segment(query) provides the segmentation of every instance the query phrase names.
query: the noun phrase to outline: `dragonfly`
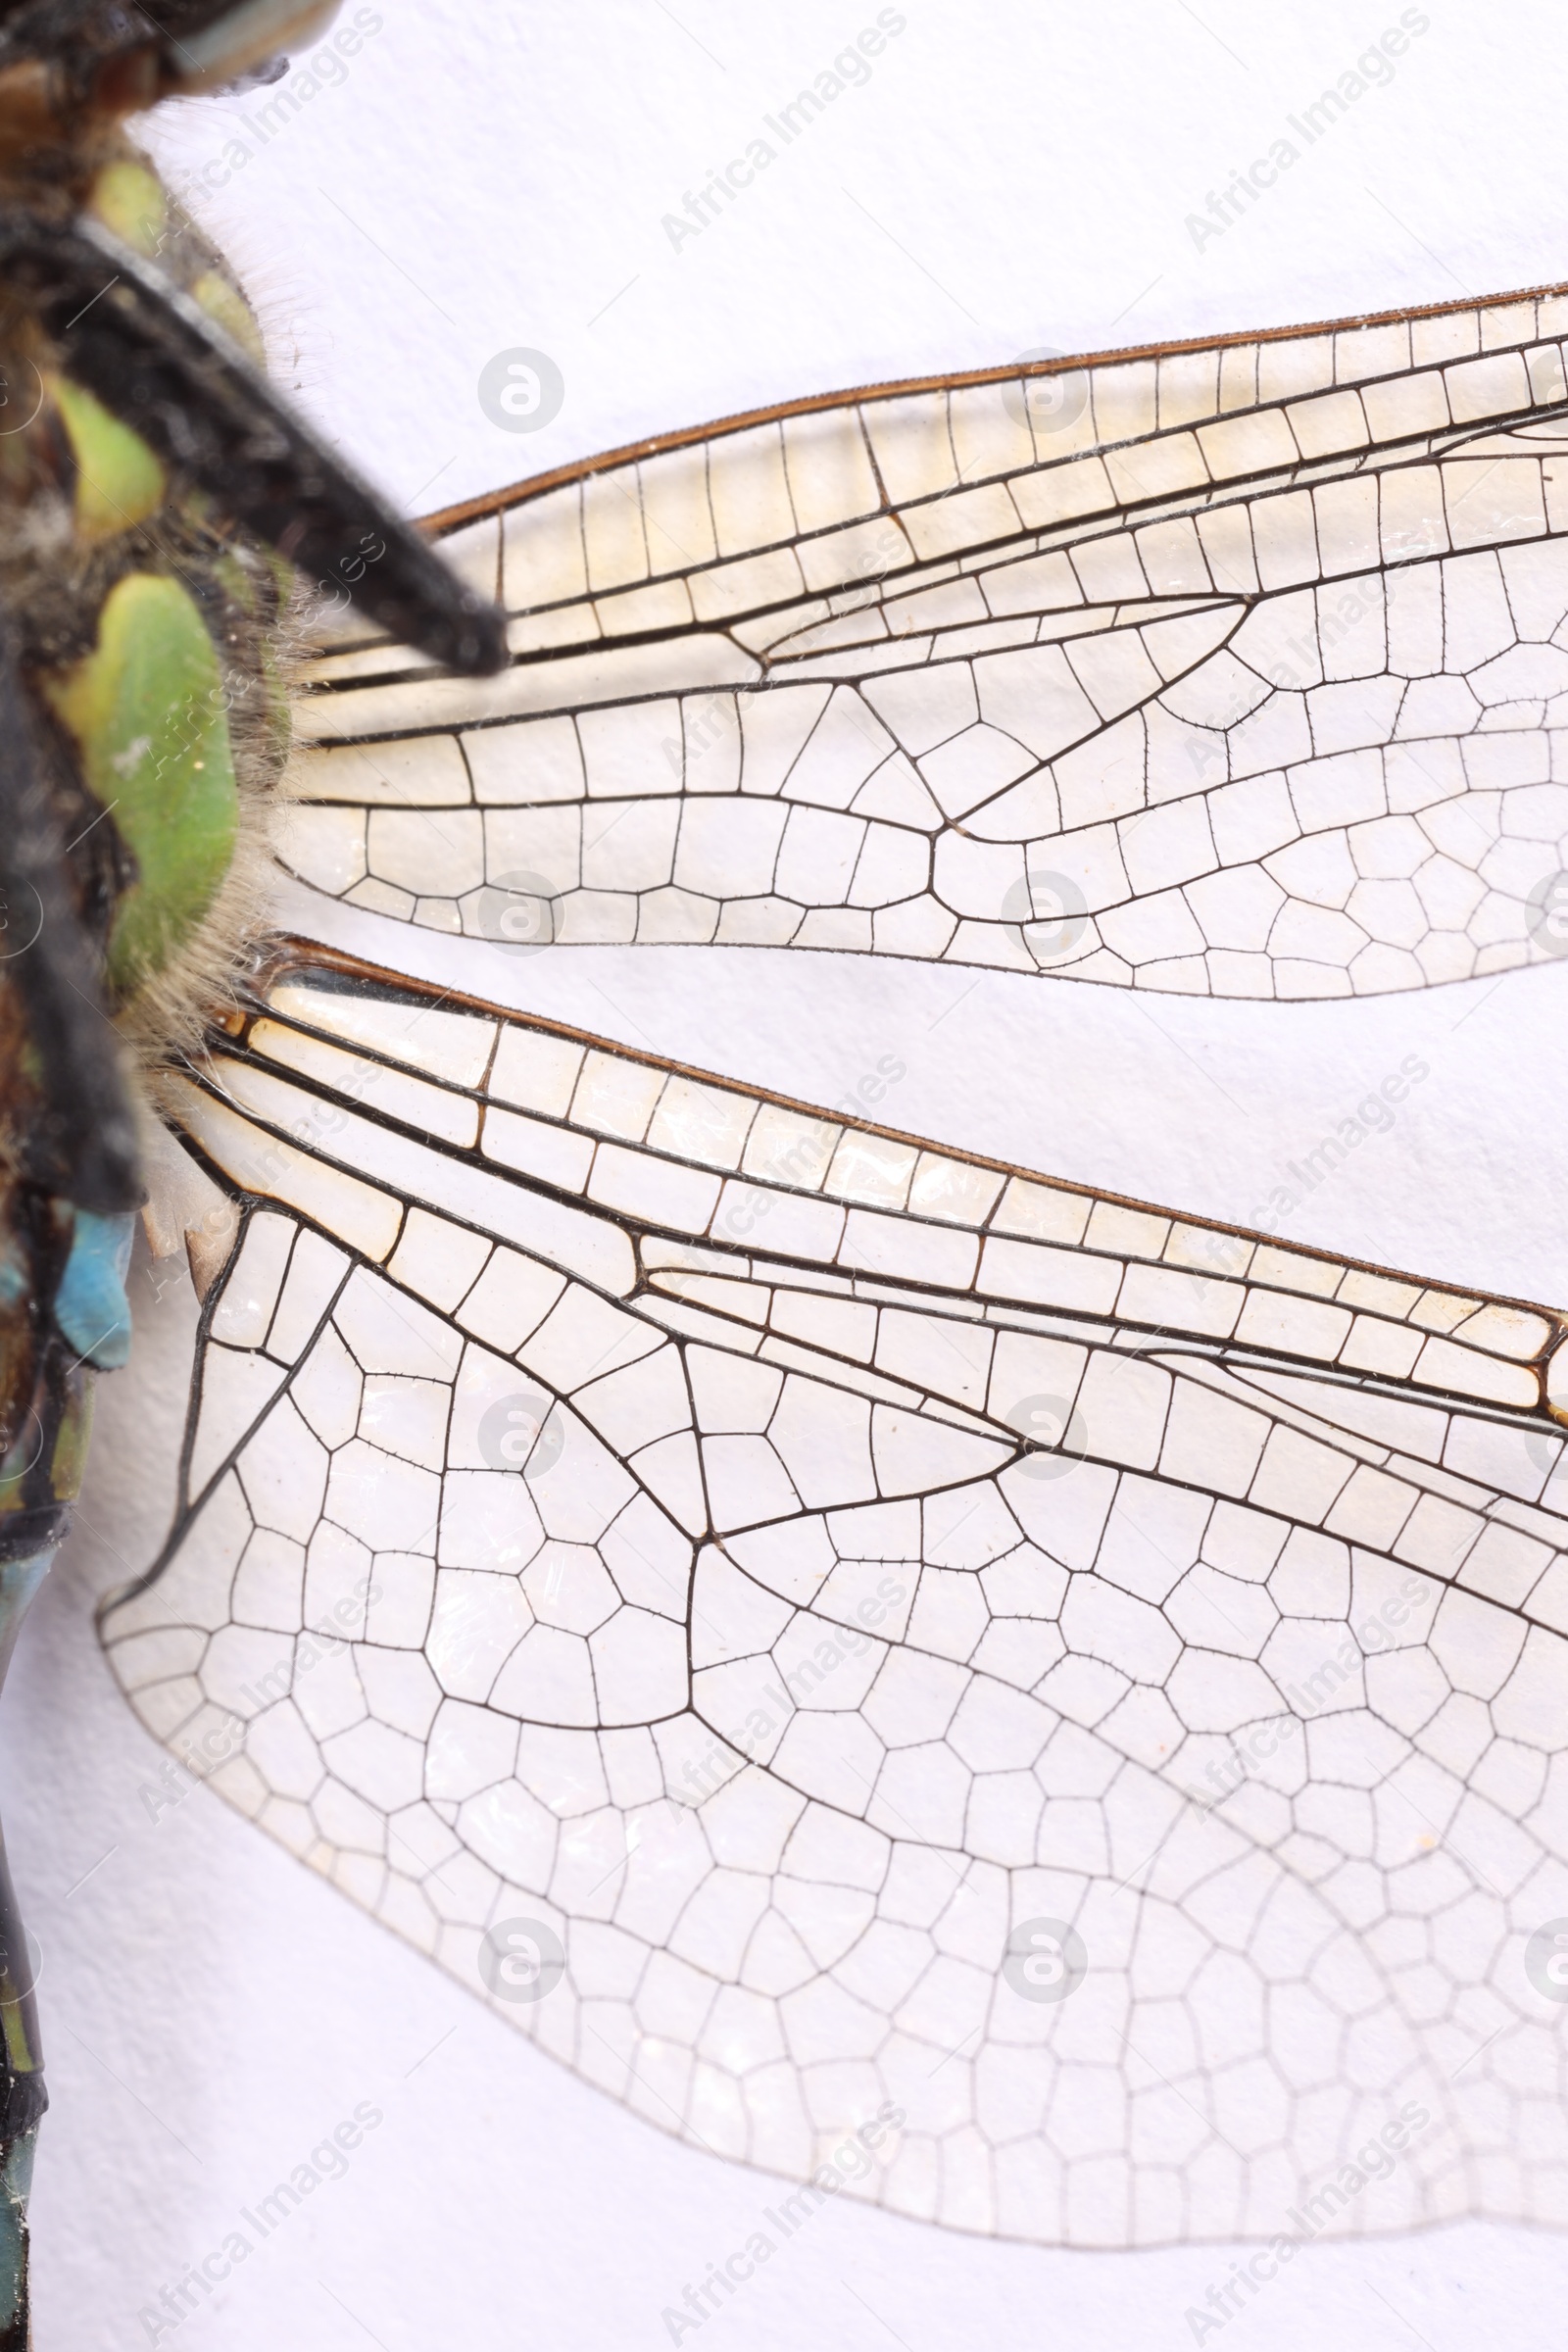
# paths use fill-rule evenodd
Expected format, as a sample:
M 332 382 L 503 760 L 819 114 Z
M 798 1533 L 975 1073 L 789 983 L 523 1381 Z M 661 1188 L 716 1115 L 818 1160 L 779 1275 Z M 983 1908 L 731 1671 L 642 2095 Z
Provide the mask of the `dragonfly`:
M 0 242 L 6 288 L 0 334 L 0 462 L 7 514 L 0 590 L 0 914 L 5 935 L 0 1004 L 0 1667 L 69 1521 L 85 1450 L 92 1372 L 123 1362 L 130 1341 L 123 1280 L 134 1211 L 144 1197 L 135 1058 L 153 1063 L 199 1033 L 244 929 L 287 724 L 277 668 L 295 572 L 340 598 L 351 581 L 363 609 L 458 671 L 478 673 L 506 660 L 501 615 L 444 567 L 425 539 L 282 405 L 259 369 L 261 335 L 231 272 L 166 194 L 121 125 L 158 101 L 262 71 L 285 39 L 323 33 L 336 10 L 291 0 L 170 0 L 157 19 L 117 0 L 9 0 L 0 9 Z M 0 2340 L 8 2350 L 28 2342 L 25 2206 L 43 2092 L 31 1958 L 0 1859 Z
M 841 2189 L 940 2225 L 1087 2248 L 1223 2236 L 1281 2245 L 1482 2212 L 1558 2221 L 1565 2162 L 1554 2071 L 1568 1946 L 1559 1785 L 1564 1317 L 1052 1180 L 568 1032 L 530 1009 L 531 957 L 562 940 L 801 947 L 1219 996 L 1370 995 L 1500 971 L 1561 951 L 1565 821 L 1551 765 L 1568 587 L 1557 466 L 1565 401 L 1560 293 L 833 395 L 636 446 L 433 519 L 443 560 L 308 434 L 241 359 L 245 316 L 209 256 L 138 251 L 137 181 L 118 180 L 119 220 L 15 224 L 14 279 L 78 386 L 220 513 L 332 590 L 296 700 L 268 925 L 157 1022 L 142 1092 L 167 1124 L 139 1148 L 121 1065 L 72 999 L 149 868 L 94 867 L 98 930 L 67 905 L 18 977 L 40 1054 L 25 1097 L 56 1211 L 9 1304 L 45 1328 L 61 1471 L 16 1557 L 11 1623 L 65 1524 L 88 1374 L 126 1351 L 120 1259 L 141 1171 L 153 1248 L 187 1254 L 204 1309 L 176 1517 L 159 1560 L 102 1610 L 105 1649 L 141 1721 L 192 1772 L 559 2058 L 667 2132 L 784 2177 L 797 2209 Z M 247 69 L 327 12 L 187 5 L 152 33 L 122 12 L 53 1 L 0 15 L 0 56 L 25 71 L 87 44 L 71 104 L 101 115 Z M 13 2215 L 38 2117 L 36 2034 L 18 1957 L 7 1989 Z M 65 845 L 14 831 L 7 894 L 59 904 Z M 78 746 L 91 819 L 95 693 L 75 674 L 49 710 Z M 78 482 L 141 464 L 77 402 Z M 185 780 L 202 773 L 213 727 L 179 735 Z
M 567 2067 L 686 2142 L 781 2176 L 796 2218 L 839 2191 L 945 2227 L 1084 2249 L 1255 2240 L 1253 2283 L 1308 2240 L 1488 2215 L 1559 2224 L 1568 2178 L 1559 2068 L 1568 1945 L 1562 1696 L 1568 1684 L 1568 1318 L 1535 1300 L 1492 1298 L 999 1162 L 541 1019 L 534 960 L 558 943 L 715 943 L 919 959 L 1131 988 L 1284 999 L 1380 994 L 1496 973 L 1560 954 L 1568 801 L 1552 773 L 1568 598 L 1561 476 L 1568 297 L 1548 289 L 1490 302 L 817 397 L 612 453 L 434 518 L 448 562 L 508 612 L 508 666 L 462 679 L 348 613 L 300 686 L 270 933 L 209 1046 L 159 1083 L 172 1137 L 148 1217 L 156 1250 L 186 1252 L 204 1302 L 176 1514 L 162 1555 L 101 1613 L 109 1661 L 141 1720 L 192 1773 Z M 677 2342 L 730 2292 L 718 2278 L 664 2319 Z

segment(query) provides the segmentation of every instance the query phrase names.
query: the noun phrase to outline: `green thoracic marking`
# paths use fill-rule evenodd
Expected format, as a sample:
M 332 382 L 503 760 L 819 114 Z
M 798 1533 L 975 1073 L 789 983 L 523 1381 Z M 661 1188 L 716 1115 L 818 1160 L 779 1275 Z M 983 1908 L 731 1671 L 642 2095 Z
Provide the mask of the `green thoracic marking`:
M 88 199 L 89 207 L 111 231 L 142 256 L 153 259 L 159 252 L 168 226 L 168 199 L 156 174 L 147 166 L 124 159 L 110 163 L 97 174 Z
M 78 747 L 84 779 L 107 808 L 136 862 L 138 878 L 119 905 L 109 947 L 109 978 L 122 1002 L 168 962 L 205 914 L 230 864 L 237 831 L 238 800 L 221 671 L 200 612 L 182 585 L 167 577 L 137 572 L 120 580 L 103 604 L 96 650 L 73 669 L 45 683 L 49 700 Z
M 164 505 L 168 480 L 158 457 L 136 433 L 111 415 L 88 391 L 57 375 L 48 384 L 68 433 L 77 469 L 74 516 L 79 537 L 90 542 L 101 542 L 150 517 Z
M 79 1494 L 87 1457 L 93 1413 L 94 1392 L 91 1380 L 83 1382 L 79 1393 L 71 1399 L 61 1420 L 50 1464 L 51 1490 L 59 1502 L 74 1502 Z

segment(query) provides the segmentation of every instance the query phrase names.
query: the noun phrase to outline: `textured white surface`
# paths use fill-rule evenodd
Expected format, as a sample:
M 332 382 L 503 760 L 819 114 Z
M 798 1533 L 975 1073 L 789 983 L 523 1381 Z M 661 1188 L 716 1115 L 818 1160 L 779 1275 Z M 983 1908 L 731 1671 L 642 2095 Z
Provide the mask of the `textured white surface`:
M 457 7 L 410 6 L 209 207 L 331 430 L 417 507 L 635 436 L 838 384 L 1159 336 L 1237 328 L 1532 284 L 1568 273 L 1557 153 L 1564 92 L 1556 18 L 1520 0 L 1477 23 L 1443 16 L 1250 213 L 1196 252 L 1183 221 L 1394 23 L 1349 9 L 1097 11 L 914 9 L 866 88 L 850 90 L 730 213 L 673 253 L 660 220 L 872 20 L 812 6 L 761 24 L 740 8 L 615 9 L 492 21 Z M 408 2346 L 668 2342 L 661 2312 L 757 2228 L 766 2184 L 672 2146 L 552 2066 L 200 1791 L 151 1822 L 140 1793 L 160 1768 L 94 1650 L 86 1604 L 157 1542 L 188 1301 L 142 1284 L 138 1366 L 107 1386 L 83 1533 L 37 1607 L 1 1718 L 13 1858 L 45 1952 L 41 1997 L 57 2103 L 38 2176 L 40 2341 L 98 2348 L 148 2340 L 137 2315 L 364 2099 L 386 2121 L 171 2342 Z M 1560 968 L 1365 1006 L 1202 1006 L 1027 981 L 711 950 L 560 950 L 523 966 L 533 1008 L 830 1104 L 887 1054 L 908 1065 L 883 1115 L 901 1126 L 1205 1213 L 1257 1222 L 1286 1172 L 1413 1051 L 1433 1074 L 1404 1110 L 1285 1219 L 1284 1232 L 1447 1279 L 1550 1298 L 1565 1285 Z M 703 2332 L 767 2347 L 1037 2343 L 1042 2329 L 1090 2345 L 1194 2340 L 1183 2314 L 1230 2272 L 1219 2250 L 1126 2258 L 1044 2255 L 937 2235 L 841 2205 L 822 2213 Z M 1478 2229 L 1368 2250 L 1318 2248 L 1249 2313 L 1250 2340 L 1278 2347 L 1526 2339 L 1560 2287 L 1560 2240 Z M 567 378 L 560 418 L 534 437 L 504 435 L 477 408 L 479 368 L 514 345 L 549 351 Z M 196 113 L 177 136 L 188 167 L 220 151 L 228 131 Z

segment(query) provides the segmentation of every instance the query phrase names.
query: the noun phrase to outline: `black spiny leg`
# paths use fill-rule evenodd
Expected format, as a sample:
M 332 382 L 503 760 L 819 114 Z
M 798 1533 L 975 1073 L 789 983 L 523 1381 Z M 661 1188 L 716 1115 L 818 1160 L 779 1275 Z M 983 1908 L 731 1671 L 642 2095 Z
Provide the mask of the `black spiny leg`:
M 16 631 L 0 612 L 0 888 L 6 925 L 0 939 L 0 979 L 14 984 L 24 1012 L 44 1112 L 40 1133 L 28 1137 L 28 1178 L 84 1209 L 108 1215 L 133 1209 L 141 1200 L 135 1130 L 120 1044 L 104 1005 L 99 959 L 74 905 L 61 826 L 48 779 L 47 754 L 20 666 Z
M 145 439 L 165 463 L 212 496 L 220 509 L 278 550 L 308 577 L 345 587 L 356 605 L 397 637 L 465 674 L 488 674 L 506 665 L 504 615 L 460 581 L 421 535 L 299 418 L 200 308 L 90 219 L 62 225 L 11 205 L 0 209 L 0 272 L 30 301 L 59 345 L 69 373 Z

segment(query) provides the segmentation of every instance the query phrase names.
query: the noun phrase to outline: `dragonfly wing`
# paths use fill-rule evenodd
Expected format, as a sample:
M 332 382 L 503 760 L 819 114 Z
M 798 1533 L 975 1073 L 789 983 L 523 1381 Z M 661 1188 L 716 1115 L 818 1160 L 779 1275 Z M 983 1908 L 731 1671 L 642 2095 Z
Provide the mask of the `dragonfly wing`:
M 1500 971 L 1568 948 L 1568 811 L 1553 748 L 1568 676 L 1568 421 L 1562 343 L 1568 297 L 1551 292 L 1423 314 L 809 401 L 545 476 L 447 518 L 447 551 L 511 612 L 512 666 L 482 684 L 430 675 L 399 648 L 346 638 L 316 668 L 303 704 L 285 862 L 318 890 L 443 932 L 580 941 L 717 941 L 901 956 L 1237 998 L 1373 994 Z
M 1398 2228 L 1472 2213 L 1568 2220 L 1557 1931 L 1568 1939 L 1568 1479 L 1553 1412 L 1563 1320 L 1047 1181 L 795 1104 L 303 949 L 281 950 L 234 1036 L 170 1101 L 196 1158 L 246 1205 L 240 1244 L 208 1295 L 178 1519 L 161 1569 L 105 1610 L 108 1655 L 142 1720 L 190 1769 L 562 2060 L 663 2129 L 725 2155 L 951 2226 L 1084 2247 Z

